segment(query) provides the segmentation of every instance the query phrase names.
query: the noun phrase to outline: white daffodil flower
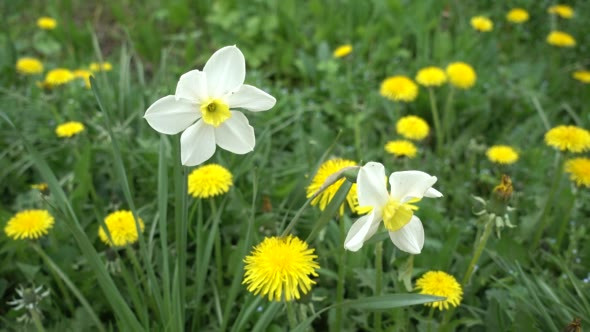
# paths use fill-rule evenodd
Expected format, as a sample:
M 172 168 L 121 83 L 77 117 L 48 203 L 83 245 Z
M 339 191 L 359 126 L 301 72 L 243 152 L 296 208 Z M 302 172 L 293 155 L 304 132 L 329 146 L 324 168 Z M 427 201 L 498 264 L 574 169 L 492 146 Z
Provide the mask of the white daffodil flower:
M 361 217 L 351 226 L 344 243 L 346 249 L 352 251 L 358 251 L 368 239 L 376 233 L 382 220 L 392 241 L 400 250 L 413 254 L 419 254 L 423 248 L 424 240 L 424 230 L 420 219 L 413 214 L 419 208 L 413 204 L 425 197 L 435 198 L 442 197 L 441 193 L 432 187 L 437 180 L 436 177 L 420 171 L 405 171 L 392 173 L 389 178 L 391 192 L 387 193 L 386 177 L 383 164 L 369 161 L 365 166 L 361 167 L 357 179 L 357 190 L 359 206 L 364 207 L 372 207 L 371 213 Z
M 216 145 L 235 154 L 244 154 L 253 150 L 255 143 L 254 130 L 243 113 L 233 109 L 240 108 L 255 112 L 268 110 L 275 105 L 276 99 L 265 92 L 251 85 L 243 84 L 245 79 L 245 60 L 241 51 L 235 46 L 226 46 L 215 52 L 206 63 L 202 71 L 193 70 L 181 76 L 177 84 L 175 95 L 166 96 L 153 103 L 147 110 L 144 117 L 152 128 L 161 133 L 171 135 L 183 132 L 180 139 L 181 145 L 181 161 L 183 165 L 190 166 L 198 165 L 209 159 L 215 153 Z

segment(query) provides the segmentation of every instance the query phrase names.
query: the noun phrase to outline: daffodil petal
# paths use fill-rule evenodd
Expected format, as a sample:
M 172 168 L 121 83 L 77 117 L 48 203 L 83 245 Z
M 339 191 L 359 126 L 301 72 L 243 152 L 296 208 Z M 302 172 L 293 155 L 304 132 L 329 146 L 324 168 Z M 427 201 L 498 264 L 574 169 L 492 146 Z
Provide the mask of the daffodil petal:
M 238 111 L 231 111 L 231 117 L 214 130 L 216 143 L 222 148 L 228 151 L 238 154 L 244 154 L 253 151 L 255 144 L 255 138 L 253 126 L 250 126 L 248 120 L 244 114 Z
M 433 198 L 438 198 L 443 196 L 443 194 L 437 190 L 431 187 L 425 192 L 424 197 Z
M 367 206 L 376 207 L 380 207 L 386 204 L 389 196 L 387 192 L 385 170 L 382 164 L 375 162 L 369 162 L 359 169 L 357 180 L 357 191 L 359 206 L 363 207 Z
M 269 94 L 253 86 L 244 84 L 240 88 L 239 90 L 229 95 L 226 100 L 230 108 L 242 108 L 254 112 L 265 111 L 273 107 L 276 103 L 276 99 Z
M 208 95 L 211 97 L 221 97 L 231 92 L 237 91 L 244 82 L 245 78 L 245 60 L 241 51 L 235 46 L 226 46 L 215 52 L 208 60 L 203 69 L 206 74 L 207 80 Z
M 377 218 L 377 214 L 374 211 L 369 214 L 365 216 L 360 217 L 350 228 L 346 237 L 344 244 L 345 249 L 356 252 L 363 246 L 364 242 L 372 236 L 377 231 L 379 224 L 381 220 Z
M 403 171 L 399 172 L 395 172 L 390 175 L 389 181 L 391 189 L 391 197 L 403 203 L 413 199 L 421 199 L 437 180 L 436 177 L 420 171 Z M 433 191 L 431 194 L 435 194 Z
M 179 80 L 177 84 L 175 95 L 178 98 L 182 98 L 200 103 L 205 101 L 208 95 L 207 86 L 207 80 L 206 75 L 204 72 L 197 70 L 192 70 L 182 75 Z
M 408 253 L 413 254 L 420 254 L 424 244 L 424 230 L 421 222 L 419 218 L 415 216 L 413 216 L 410 221 L 410 222 L 400 229 L 394 232 L 389 232 L 390 237 L 395 246 L 396 246 L 401 250 Z
M 181 145 L 181 161 L 184 166 L 193 166 L 198 165 L 209 159 L 214 153 L 216 148 L 214 131 L 212 126 L 206 124 L 204 121 L 201 120 L 189 127 L 182 133 L 180 141 Z
M 185 99 L 178 99 L 174 96 L 170 95 L 162 98 L 153 103 L 147 110 L 144 115 L 144 117 L 150 126 L 155 130 L 161 133 L 171 135 L 179 133 L 188 127 L 200 118 L 201 114 L 198 110 L 198 105 L 195 103 Z

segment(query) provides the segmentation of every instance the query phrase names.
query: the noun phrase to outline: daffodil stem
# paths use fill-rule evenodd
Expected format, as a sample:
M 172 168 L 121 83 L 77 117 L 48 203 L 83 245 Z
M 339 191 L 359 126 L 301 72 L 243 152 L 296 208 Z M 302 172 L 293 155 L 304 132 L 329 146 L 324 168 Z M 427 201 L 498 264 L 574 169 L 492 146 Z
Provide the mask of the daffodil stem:
M 468 284 L 473 273 L 476 265 L 487 243 L 489 236 L 491 235 L 494 224 L 494 219 L 489 219 L 486 223 L 480 237 L 476 241 L 474 248 L 473 256 L 466 271 L 461 283 L 464 287 Z
M 297 321 L 294 306 L 293 308 L 293 303 L 290 301 L 285 301 L 287 313 L 290 329 L 295 329 L 297 325 Z
M 344 217 L 340 215 L 339 226 L 340 236 L 340 240 L 338 243 L 339 259 L 338 274 L 338 278 L 336 294 L 336 303 L 342 303 L 344 299 L 345 270 L 346 264 L 346 252 L 344 248 L 344 242 L 346 234 Z M 336 308 L 335 322 L 333 331 L 342 331 L 342 325 L 343 309 L 341 305 Z
M 375 295 L 377 296 L 381 295 L 382 289 L 382 282 L 383 266 L 382 262 L 383 258 L 383 242 L 379 241 L 376 245 L 375 254 L 375 264 L 376 274 L 375 291 Z M 374 315 L 375 329 L 378 332 L 382 330 L 382 315 L 381 311 L 376 311 Z
M 436 141 L 436 151 L 439 155 L 441 152 L 444 140 L 444 134 L 442 131 L 440 120 L 440 117 L 437 106 L 436 99 L 433 88 L 428 88 L 431 110 L 435 129 Z
M 563 218 L 562 217 L 561 222 L 555 246 L 555 252 L 559 252 L 564 236 L 566 232 L 573 209 L 575 205 L 576 198 L 576 194 L 574 191 L 573 196 L 569 202 L 568 206 Z
M 557 193 L 562 177 L 562 173 L 563 163 L 560 152 L 557 152 L 556 159 L 556 164 L 555 173 L 553 177 L 553 182 L 543 208 L 542 212 L 536 225 L 536 232 L 533 238 L 532 246 L 529 248 L 534 251 L 538 246 L 544 231 L 547 225 L 549 215 L 556 192 Z

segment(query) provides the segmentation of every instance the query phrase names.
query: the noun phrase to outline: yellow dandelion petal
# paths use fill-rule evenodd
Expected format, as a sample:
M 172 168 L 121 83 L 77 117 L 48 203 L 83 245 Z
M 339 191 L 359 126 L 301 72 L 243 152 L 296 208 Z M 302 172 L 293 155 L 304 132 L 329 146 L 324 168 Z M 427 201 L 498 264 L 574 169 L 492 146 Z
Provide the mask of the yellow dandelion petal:
M 112 69 L 112 64 L 109 62 L 101 62 L 103 63 L 96 62 L 92 62 L 89 66 L 90 71 L 92 72 L 107 71 L 111 71 Z
M 335 49 L 333 53 L 333 57 L 337 58 L 341 58 L 346 56 L 352 53 L 353 49 L 352 45 L 348 44 L 344 44 L 346 45 L 342 45 Z
M 421 85 L 427 87 L 437 87 L 443 85 L 447 80 L 446 74 L 442 69 L 438 67 L 431 66 L 419 70 L 415 79 Z
M 577 80 L 581 82 L 586 84 L 590 83 L 590 71 L 586 70 L 579 70 L 572 73 L 572 77 Z
M 35 58 L 29 57 L 19 58 L 16 64 L 16 69 L 20 74 L 27 75 L 32 75 L 39 74 L 43 72 L 43 66 L 42 62 Z
M 401 135 L 407 139 L 416 140 L 422 140 L 428 136 L 430 128 L 426 121 L 421 118 L 417 116 L 409 115 L 411 116 L 405 116 L 399 119 L 396 124 L 396 129 L 397 133 Z
M 92 76 L 92 72 L 88 70 L 84 69 L 78 69 L 73 72 L 74 77 L 76 78 L 83 79 L 85 84 L 86 89 L 91 87 L 90 78 L 91 74 Z
M 397 157 L 407 157 L 411 159 L 415 157 L 417 153 L 417 149 L 415 145 L 411 142 L 406 140 L 394 140 L 386 143 L 385 147 L 385 151 Z
M 545 136 L 545 140 L 546 144 L 561 151 L 568 151 L 576 153 L 584 152 L 590 150 L 590 132 L 582 128 L 569 125 L 562 125 L 555 127 L 548 131 Z
M 54 224 L 54 219 L 47 210 L 24 210 L 14 215 L 8 222 L 4 229 L 5 233 L 11 238 L 15 240 L 24 239 L 36 239 L 47 234 Z
M 57 21 L 54 19 L 50 17 L 40 17 L 37 21 L 37 25 L 40 29 L 47 30 L 51 30 L 55 29 L 57 25 Z
M 476 16 L 471 18 L 470 23 L 473 28 L 478 31 L 483 32 L 488 32 L 492 30 L 493 30 L 493 23 L 489 18 L 482 16 Z
M 570 174 L 571 181 L 575 182 L 577 186 L 581 186 L 590 187 L 590 158 L 575 158 L 568 160 L 565 164 L 565 172 Z
M 424 294 L 437 296 L 446 297 L 446 300 L 438 301 L 424 304 L 427 306 L 431 306 L 440 310 L 445 310 L 449 309 L 449 306 L 457 307 L 461 302 L 463 293 L 461 286 L 453 276 L 442 271 L 429 271 L 416 281 L 416 289 L 420 289 L 420 294 Z
M 449 64 L 446 68 L 446 72 L 450 83 L 454 86 L 463 89 L 469 89 L 475 84 L 477 77 L 475 70 L 468 64 L 463 62 L 456 62 Z
M 486 154 L 489 160 L 495 163 L 504 164 L 513 164 L 518 160 L 519 156 L 515 149 L 509 146 L 505 145 L 495 145 L 486 150 Z
M 558 47 L 574 47 L 576 44 L 574 37 L 567 33 L 560 31 L 552 31 L 547 37 L 546 41 L 551 45 Z
M 394 101 L 410 102 L 416 99 L 418 92 L 418 86 L 409 78 L 405 76 L 393 76 L 389 77 L 382 82 L 380 89 L 380 94 L 384 97 Z
M 115 246 L 119 247 L 135 243 L 138 239 L 138 234 L 135 221 L 132 212 L 127 210 L 120 210 L 112 213 L 105 217 L 104 222 L 111 236 L 112 242 L 109 239 L 103 227 L 99 227 L 99 238 L 106 244 L 110 246 Z M 139 217 L 138 220 L 141 232 L 143 232 L 145 227 L 143 220 Z
M 233 180 L 231 172 L 222 166 L 217 164 L 208 164 L 197 168 L 190 173 L 188 177 L 188 193 L 196 198 L 207 198 L 221 195 L 228 192 L 230 188 L 233 184 Z
M 52 70 L 47 73 L 45 79 L 44 84 L 49 87 L 54 87 L 58 86 L 63 85 L 75 79 L 74 74 L 70 70 L 62 68 L 58 68 Z
M 245 272 L 242 284 L 247 284 L 247 290 L 257 295 L 267 296 L 270 301 L 279 301 L 284 300 L 289 301 L 300 298 L 301 294 L 307 294 L 315 282 L 309 276 L 318 276 L 316 271 L 320 265 L 314 260 L 318 257 L 314 253 L 314 249 L 308 247 L 307 243 L 294 236 L 290 235 L 286 237 L 267 237 L 253 249 L 250 255 L 245 257 Z
M 47 183 L 37 183 L 39 184 L 34 184 L 30 185 L 31 189 L 35 189 L 40 191 L 44 191 L 48 189 L 48 187 Z
M 55 130 L 56 135 L 61 138 L 70 137 L 71 137 L 78 134 L 84 130 L 85 128 L 83 124 L 79 122 L 73 121 L 71 121 L 58 125 Z
M 557 15 L 562 18 L 569 19 L 573 17 L 574 13 L 574 11 L 572 7 L 567 5 L 557 4 L 559 5 L 555 5 L 548 8 L 548 13 L 552 14 Z
M 335 158 L 327 161 L 320 165 L 317 172 L 306 190 L 306 194 L 307 198 L 312 197 L 322 186 L 329 177 L 347 167 L 356 166 L 357 164 L 353 161 L 339 158 Z M 334 197 L 346 179 L 342 178 L 323 190 L 319 195 L 312 200 L 311 204 L 314 206 L 318 205 L 321 211 L 323 211 Z M 356 187 L 354 183 L 346 198 L 348 205 L 352 211 L 358 212 L 358 201 Z M 340 216 L 344 214 L 344 202 L 339 209 Z
M 529 13 L 525 10 L 521 8 L 516 8 L 512 9 L 507 13 L 506 18 L 509 22 L 517 24 L 520 24 L 525 22 L 529 20 Z

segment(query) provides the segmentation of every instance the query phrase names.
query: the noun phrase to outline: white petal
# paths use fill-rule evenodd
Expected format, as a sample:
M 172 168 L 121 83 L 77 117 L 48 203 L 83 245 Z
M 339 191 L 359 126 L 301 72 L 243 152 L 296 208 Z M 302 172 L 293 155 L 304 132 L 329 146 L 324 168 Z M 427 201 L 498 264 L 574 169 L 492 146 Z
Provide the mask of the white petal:
M 197 104 L 185 99 L 177 99 L 175 96 L 169 95 L 158 100 L 149 107 L 145 113 L 144 117 L 150 126 L 155 130 L 161 133 L 171 135 L 179 133 L 195 122 L 201 115 Z
M 201 120 L 196 123 L 185 130 L 181 136 L 180 142 L 181 144 L 181 160 L 183 165 L 188 166 L 193 166 L 198 165 L 209 159 L 214 153 L 216 148 L 214 131 L 212 126 L 208 125 Z
M 429 188 L 424 195 L 424 197 L 433 198 L 438 198 L 443 196 L 444 195 L 437 190 L 433 188 Z
M 177 84 L 175 95 L 178 98 L 182 98 L 186 99 L 200 103 L 206 100 L 208 96 L 207 87 L 207 83 L 206 74 L 198 70 L 192 70 L 182 75 L 179 80 Z
M 357 251 L 363 246 L 364 242 L 374 235 L 378 228 L 381 219 L 377 217 L 378 215 L 374 211 L 369 214 L 365 216 L 360 217 L 350 228 L 346 237 L 344 244 L 345 249 L 352 251 Z
M 206 74 L 208 91 L 209 96 L 214 97 L 220 97 L 231 92 L 237 91 L 243 83 L 245 79 L 245 60 L 241 51 L 235 46 L 226 46 L 215 52 L 209 59 L 205 65 L 203 70 Z
M 214 129 L 216 143 L 222 148 L 233 153 L 240 154 L 244 154 L 253 151 L 255 143 L 254 127 L 250 126 L 248 120 L 244 114 L 238 111 L 231 111 L 231 117 L 220 125 L 220 126 Z
M 415 216 L 413 216 L 409 223 L 400 229 L 394 232 L 389 232 L 389 235 L 392 241 L 400 250 L 413 254 L 419 254 L 423 248 L 424 242 L 424 230 L 421 222 L 419 218 Z
M 421 199 L 432 185 L 437 181 L 436 177 L 420 171 L 403 171 L 401 172 L 395 172 L 391 174 L 389 181 L 391 188 L 391 196 L 403 203 L 413 198 Z
M 359 171 L 357 179 L 357 191 L 359 206 L 363 207 L 367 206 L 376 207 L 380 207 L 386 204 L 389 196 L 387 192 L 385 170 L 382 164 L 375 162 L 367 162 Z
M 231 108 L 241 108 L 256 112 L 261 111 L 265 111 L 273 107 L 276 103 L 276 99 L 267 93 L 253 86 L 244 84 L 240 88 L 239 90 L 229 95 L 226 99 L 226 101 Z

